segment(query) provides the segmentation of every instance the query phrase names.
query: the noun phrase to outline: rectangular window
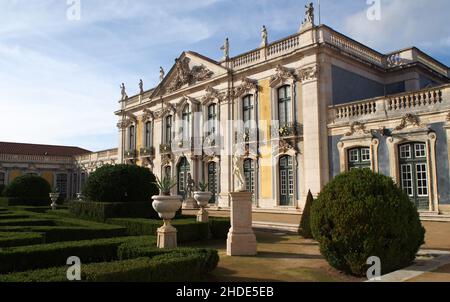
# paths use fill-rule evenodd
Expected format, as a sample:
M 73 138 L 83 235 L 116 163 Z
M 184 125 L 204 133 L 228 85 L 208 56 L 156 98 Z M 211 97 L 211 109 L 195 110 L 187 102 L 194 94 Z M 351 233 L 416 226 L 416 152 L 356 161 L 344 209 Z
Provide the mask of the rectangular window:
M 407 196 L 414 197 L 413 186 L 412 176 L 413 178 L 412 171 L 412 166 L 409 164 L 403 164 L 405 165 L 401 165 L 401 181 L 403 190 L 409 195 Z
M 349 161 L 353 163 L 358 162 L 359 162 L 359 156 L 358 149 L 353 149 L 355 150 L 351 150 L 349 154 Z
M 370 152 L 370 148 L 365 148 L 361 149 L 361 161 L 366 162 L 370 161 L 371 159 Z
M 293 170 L 289 170 L 288 172 L 289 186 L 289 195 L 293 196 L 294 194 L 294 181 Z
M 415 157 L 418 158 L 425 158 L 426 156 L 426 145 L 424 144 L 415 144 Z
M 410 159 L 411 157 L 411 146 L 409 145 L 405 145 L 400 147 L 400 158 L 403 159 Z
M 56 182 L 56 186 L 59 192 L 61 197 L 65 199 L 67 196 L 67 191 L 68 179 L 67 174 L 57 174 Z
M 281 172 L 281 195 L 285 196 L 286 194 L 287 196 L 287 185 L 286 172 L 287 171 L 283 170 Z
M 428 187 L 427 170 L 427 165 L 425 164 L 417 164 L 416 166 L 417 186 L 417 193 L 418 197 L 427 197 L 428 195 Z

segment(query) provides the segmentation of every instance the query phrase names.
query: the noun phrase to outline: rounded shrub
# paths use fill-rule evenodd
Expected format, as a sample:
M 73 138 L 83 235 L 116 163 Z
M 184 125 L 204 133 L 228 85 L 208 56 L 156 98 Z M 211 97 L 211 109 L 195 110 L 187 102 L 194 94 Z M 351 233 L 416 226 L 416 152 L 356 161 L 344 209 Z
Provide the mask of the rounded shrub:
M 108 203 L 129 202 L 142 202 L 151 201 L 152 196 L 160 194 L 156 184 L 156 177 L 149 169 L 133 165 L 105 165 L 94 172 L 90 175 L 85 185 L 83 194 L 91 201 Z
M 27 202 L 31 204 L 35 201 L 45 201 L 49 200 L 49 194 L 51 191 L 51 187 L 49 183 L 43 178 L 39 176 L 31 175 L 25 175 L 16 178 L 4 189 L 3 194 L 6 197 L 17 199 Z
M 337 177 L 326 186 L 313 204 L 311 214 L 311 228 L 315 239 L 319 242 L 321 253 L 332 266 L 346 273 L 358 276 L 365 276 L 369 267 L 366 263 L 369 257 L 375 256 L 380 258 L 381 262 L 382 273 L 386 274 L 411 264 L 424 240 L 425 230 L 421 224 L 417 210 L 406 194 L 388 177 L 379 174 L 375 174 L 369 170 L 353 170 Z

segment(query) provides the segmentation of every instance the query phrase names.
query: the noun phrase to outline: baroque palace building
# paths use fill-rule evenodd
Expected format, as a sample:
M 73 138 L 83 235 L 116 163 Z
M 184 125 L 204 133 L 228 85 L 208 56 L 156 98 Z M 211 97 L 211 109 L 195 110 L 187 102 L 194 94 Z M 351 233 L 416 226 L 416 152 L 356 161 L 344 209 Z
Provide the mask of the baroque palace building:
M 382 54 L 337 32 L 325 25 L 315 26 L 312 11 L 307 11 L 307 17 L 298 33 L 273 43 L 267 42 L 267 29 L 263 26 L 261 47 L 234 57 L 229 57 L 229 39 L 223 45 L 224 57 L 220 62 L 191 51 L 183 52 L 167 74 L 161 69 L 160 84 L 146 92 L 140 83 L 141 93 L 128 97 L 122 84 L 121 109 L 117 111 L 119 134 L 118 162 L 141 165 L 152 169 L 160 178 L 169 175 L 177 178 L 178 187 L 173 189 L 174 194 L 186 195 L 187 180 L 191 177 L 196 181 L 206 181 L 214 195 L 210 206 L 225 209 L 229 207 L 229 193 L 236 189 L 237 181 L 233 173 L 233 158 L 237 154 L 244 159 L 244 171 L 247 189 L 254 193 L 254 210 L 301 212 L 309 189 L 315 196 L 335 176 L 350 169 L 365 168 L 390 176 L 400 185 L 424 214 L 450 213 L 449 141 L 450 137 L 450 93 L 449 68 L 416 48 L 409 48 L 386 54 Z M 236 151 L 238 146 L 243 146 L 243 152 Z

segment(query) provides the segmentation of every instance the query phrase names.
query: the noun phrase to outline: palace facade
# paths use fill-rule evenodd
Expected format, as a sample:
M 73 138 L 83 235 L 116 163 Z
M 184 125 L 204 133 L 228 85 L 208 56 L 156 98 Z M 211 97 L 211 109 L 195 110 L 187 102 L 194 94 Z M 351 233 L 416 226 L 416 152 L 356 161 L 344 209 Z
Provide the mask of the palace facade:
M 409 48 L 386 54 L 380 53 L 324 25 L 316 26 L 307 20 L 298 33 L 273 43 L 268 43 L 266 28 L 260 48 L 229 58 L 229 41 L 224 44 L 224 59 L 217 61 L 191 51 L 183 52 L 167 74 L 161 73 L 161 82 L 153 89 L 128 97 L 123 86 L 120 108 L 117 112 L 119 133 L 118 162 L 141 165 L 149 168 L 160 177 L 168 175 L 177 178 L 178 187 L 173 189 L 174 194 L 186 195 L 186 181 L 190 175 L 196 182 L 205 180 L 214 194 L 210 207 L 229 208 L 229 194 L 239 186 L 233 171 L 233 156 L 244 158 L 244 171 L 247 189 L 254 193 L 254 208 L 268 211 L 301 212 L 309 189 L 315 196 L 335 176 L 350 169 L 366 168 L 392 177 L 405 191 L 422 212 L 435 214 L 450 212 L 450 174 L 449 170 L 450 114 L 450 73 L 448 67 L 416 48 Z

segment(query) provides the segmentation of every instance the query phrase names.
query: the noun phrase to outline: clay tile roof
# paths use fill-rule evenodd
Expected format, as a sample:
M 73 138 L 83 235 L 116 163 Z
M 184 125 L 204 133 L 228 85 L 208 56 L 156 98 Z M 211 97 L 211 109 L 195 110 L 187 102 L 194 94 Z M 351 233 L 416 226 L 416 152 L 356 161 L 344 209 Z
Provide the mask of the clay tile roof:
M 60 156 L 75 156 L 84 154 L 92 152 L 90 151 L 77 147 L 63 146 L 44 145 L 32 144 L 16 143 L 0 142 L 0 154 L 35 155 Z

